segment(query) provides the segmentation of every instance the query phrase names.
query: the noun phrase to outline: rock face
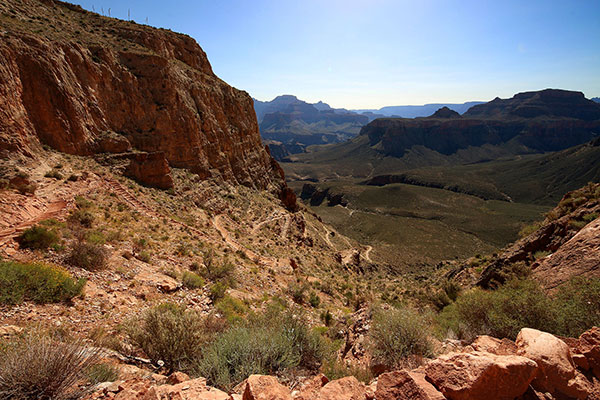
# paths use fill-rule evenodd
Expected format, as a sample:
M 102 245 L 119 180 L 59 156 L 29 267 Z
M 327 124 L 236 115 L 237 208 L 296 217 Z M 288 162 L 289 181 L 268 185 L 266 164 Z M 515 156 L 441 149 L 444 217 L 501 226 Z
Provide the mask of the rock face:
M 440 110 L 430 117 L 413 119 L 397 118 L 378 119 L 363 127 L 360 134 L 368 136 L 370 146 L 377 146 L 379 152 L 387 156 L 401 157 L 414 146 L 422 146 L 444 155 L 451 155 L 463 149 L 488 145 L 501 147 L 514 154 L 520 153 L 557 151 L 593 140 L 595 134 L 600 128 L 600 105 L 584 98 L 583 93 L 549 89 L 538 92 L 521 93 L 508 100 L 497 99 L 491 102 L 474 106 L 459 119 L 449 110 Z
M 600 218 L 598 218 L 586 226 L 571 239 L 563 245 L 554 253 L 543 259 L 534 268 L 534 278 L 539 281 L 542 287 L 550 290 L 555 288 L 567 281 L 573 276 L 600 277 Z
M 535 361 L 538 366 L 538 371 L 532 385 L 537 390 L 561 395 L 576 399 L 585 399 L 590 394 L 592 389 L 586 378 L 576 370 L 569 348 L 566 343 L 551 334 L 528 328 L 524 328 L 520 332 L 516 340 L 519 354 Z
M 170 167 L 186 168 L 204 178 L 210 177 L 261 189 L 273 184 L 282 185 L 282 178 L 272 164 L 261 143 L 252 101 L 248 94 L 230 86 L 215 76 L 204 52 L 192 38 L 168 31 L 103 17 L 69 4 L 51 0 L 7 0 L 0 3 L 0 13 L 11 16 L 0 21 L 0 153 L 18 152 L 34 157 L 43 144 L 66 153 L 84 155 L 107 151 L 121 152 L 130 148 L 149 153 L 162 152 Z
M 527 358 L 518 356 L 500 356 L 483 352 L 474 352 L 470 353 L 452 353 L 441 356 L 430 363 L 426 366 L 426 377 L 443 395 L 452 400 L 474 400 L 479 399 L 483 400 L 500 399 L 506 400 L 513 399 L 525 393 L 536 372 L 537 366 L 535 362 Z
M 535 231 L 511 245 L 489 263 L 480 276 L 478 284 L 484 287 L 490 287 L 504 280 L 503 273 L 506 268 L 517 262 L 523 262 L 531 266 L 533 270 L 533 278 L 537 279 L 546 290 L 553 290 L 574 276 L 600 276 L 600 222 L 596 218 L 600 213 L 600 184 L 591 183 L 583 188 L 567 193 L 555 208 L 549 213 L 547 218 Z M 534 254 L 546 252 L 549 256 L 536 260 Z
M 125 175 L 132 178 L 145 185 L 162 189 L 168 189 L 173 187 L 173 181 L 168 163 L 163 152 L 155 152 L 153 153 L 138 153 L 133 156 L 125 171 Z

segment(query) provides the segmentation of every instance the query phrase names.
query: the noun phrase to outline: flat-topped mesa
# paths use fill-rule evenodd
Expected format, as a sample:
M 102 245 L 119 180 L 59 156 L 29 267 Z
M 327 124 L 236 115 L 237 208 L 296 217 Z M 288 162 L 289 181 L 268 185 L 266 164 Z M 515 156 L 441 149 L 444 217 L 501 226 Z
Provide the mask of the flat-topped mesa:
M 129 150 L 163 154 L 171 167 L 186 168 L 204 178 L 213 178 L 261 189 L 284 185 L 283 178 L 262 145 L 251 97 L 245 92 L 235 89 L 215 76 L 205 53 L 192 38 L 169 31 L 105 17 L 84 10 L 77 6 L 53 0 L 5 0 L 0 6 L 0 154 L 20 153 L 34 157 L 44 144 L 66 153 L 82 155 Z
M 538 153 L 561 150 L 590 141 L 595 138 L 600 130 L 600 104 L 594 102 L 585 98 L 582 93 L 555 89 L 548 89 L 537 92 L 520 93 L 509 99 L 496 99 L 490 102 L 474 106 L 461 116 L 448 109 L 442 108 L 429 117 L 412 119 L 402 118 L 378 118 L 362 128 L 360 134 L 368 137 L 370 146 L 387 156 L 401 157 L 414 146 L 421 146 L 445 155 L 451 155 L 461 150 L 480 147 L 486 145 L 501 149 L 507 154 L 517 154 Z

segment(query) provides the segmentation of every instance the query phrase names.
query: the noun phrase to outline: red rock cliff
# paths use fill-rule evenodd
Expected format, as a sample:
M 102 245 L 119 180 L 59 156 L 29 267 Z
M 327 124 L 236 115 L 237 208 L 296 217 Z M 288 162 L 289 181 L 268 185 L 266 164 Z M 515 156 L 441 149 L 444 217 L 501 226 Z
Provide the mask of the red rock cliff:
M 3 0 L 0 4 L 0 153 L 18 152 L 34 156 L 44 143 L 62 152 L 82 155 L 115 151 L 115 136 L 119 136 L 122 143 L 116 149 L 130 148 L 147 152 L 163 152 L 170 166 L 189 169 L 204 178 L 211 177 L 262 189 L 274 182 L 278 187 L 284 183 L 282 177 L 262 145 L 251 98 L 247 93 L 231 87 L 214 74 L 205 53 L 192 38 L 169 31 L 104 17 L 69 4 L 51 0 Z

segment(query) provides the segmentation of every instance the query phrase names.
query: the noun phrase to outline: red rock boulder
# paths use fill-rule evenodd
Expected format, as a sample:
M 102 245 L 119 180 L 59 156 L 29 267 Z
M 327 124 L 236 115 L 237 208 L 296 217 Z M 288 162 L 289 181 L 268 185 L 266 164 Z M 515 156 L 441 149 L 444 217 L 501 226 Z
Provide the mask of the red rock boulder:
M 244 400 L 292 400 L 291 394 L 288 388 L 280 384 L 276 378 L 272 376 L 260 375 L 251 375 L 247 380 L 246 386 L 242 398 Z
M 592 392 L 592 386 L 582 374 L 576 370 L 568 345 L 563 341 L 551 334 L 530 328 L 523 328 L 517 336 L 516 343 L 519 354 L 535 361 L 538 365 L 538 372 L 532 385 L 536 390 L 574 399 L 586 399 Z
M 443 355 L 432 361 L 425 367 L 427 380 L 432 383 L 446 397 L 451 400 L 511 400 L 524 394 L 536 374 L 537 364 L 528 358 L 517 356 L 505 356 L 482 352 L 474 352 L 472 353 L 452 353 Z
M 400 370 L 382 374 L 378 377 L 375 398 L 378 400 L 444 400 L 445 398 L 431 383 L 427 382 L 423 373 L 411 372 L 404 370 Z
M 361 383 L 353 376 L 349 376 L 327 383 L 320 391 L 318 400 L 366 400 L 366 390 L 365 385 Z

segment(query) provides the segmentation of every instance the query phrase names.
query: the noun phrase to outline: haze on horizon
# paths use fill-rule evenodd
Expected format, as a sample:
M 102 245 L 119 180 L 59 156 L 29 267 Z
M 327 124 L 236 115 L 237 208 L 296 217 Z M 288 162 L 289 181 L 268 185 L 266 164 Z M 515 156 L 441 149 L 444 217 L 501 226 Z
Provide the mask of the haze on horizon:
M 516 92 L 554 88 L 582 91 L 589 98 L 600 95 L 600 2 L 593 0 L 567 2 L 529 1 L 446 1 L 438 0 L 408 1 L 381 0 L 281 1 L 268 0 L 192 1 L 176 0 L 169 3 L 153 0 L 71 0 L 87 9 L 107 14 L 110 7 L 112 17 L 127 19 L 129 10 L 135 22 L 169 29 L 187 34 L 195 38 L 207 54 L 216 74 L 231 85 L 247 91 L 258 100 L 270 100 L 280 94 L 291 94 L 310 102 L 324 101 L 332 106 L 352 109 L 411 104 L 440 103 L 459 103 L 475 100 L 487 101 L 497 97 L 510 97 Z

